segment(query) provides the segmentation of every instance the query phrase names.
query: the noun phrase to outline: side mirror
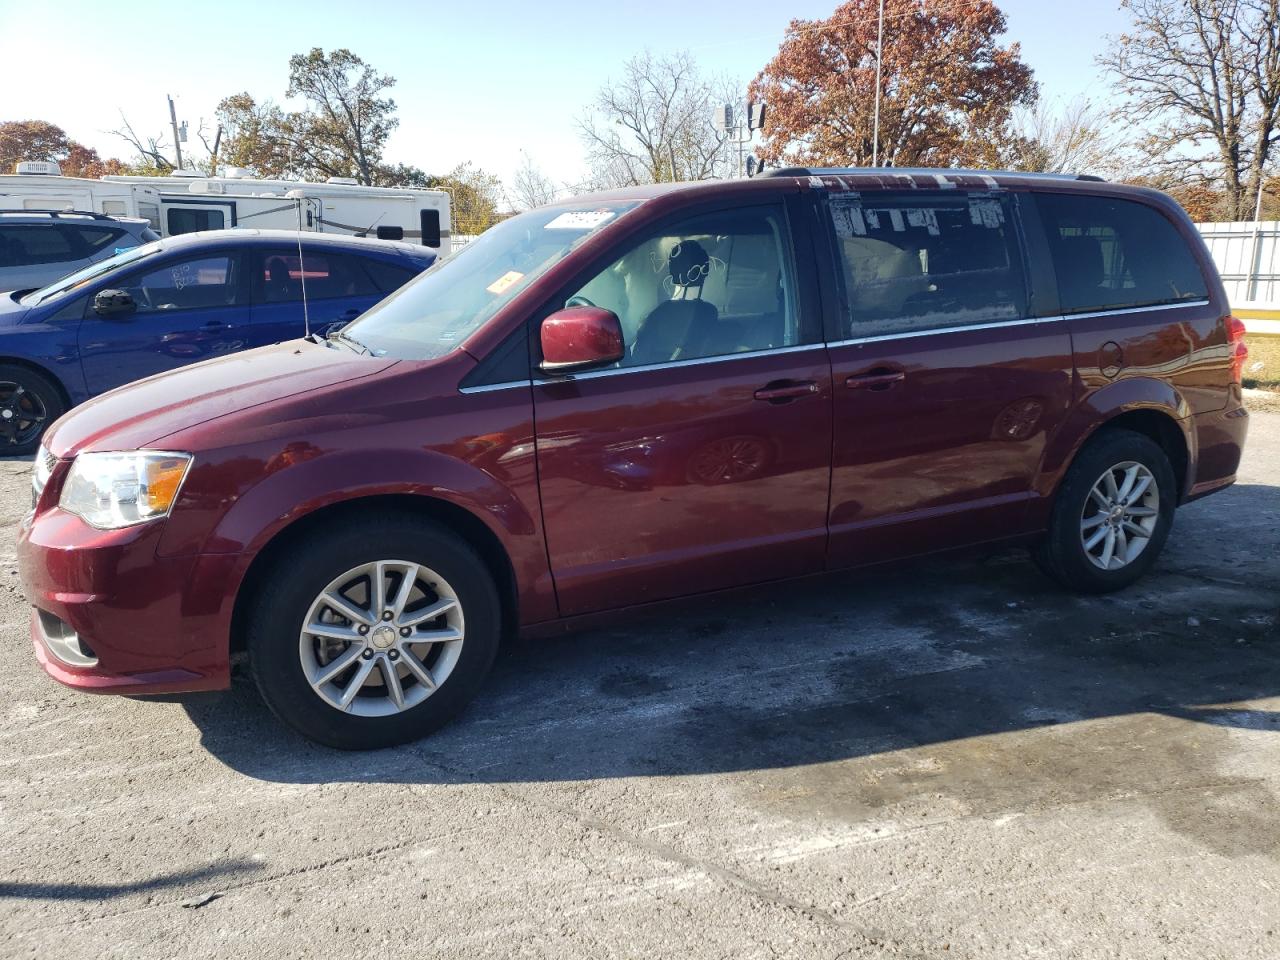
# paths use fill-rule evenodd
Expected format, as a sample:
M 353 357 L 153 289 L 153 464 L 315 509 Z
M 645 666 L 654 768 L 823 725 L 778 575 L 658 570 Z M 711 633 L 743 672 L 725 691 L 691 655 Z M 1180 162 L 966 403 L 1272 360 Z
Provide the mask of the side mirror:
M 611 364 L 622 359 L 625 353 L 622 329 L 618 316 L 611 311 L 592 306 L 573 306 L 553 313 L 542 322 L 540 336 L 543 359 L 539 367 L 546 374 L 561 375 Z
M 94 312 L 101 317 L 108 319 L 118 319 L 133 313 L 136 309 L 135 301 L 128 292 L 116 289 L 105 289 L 98 292 L 94 297 L 93 306 Z

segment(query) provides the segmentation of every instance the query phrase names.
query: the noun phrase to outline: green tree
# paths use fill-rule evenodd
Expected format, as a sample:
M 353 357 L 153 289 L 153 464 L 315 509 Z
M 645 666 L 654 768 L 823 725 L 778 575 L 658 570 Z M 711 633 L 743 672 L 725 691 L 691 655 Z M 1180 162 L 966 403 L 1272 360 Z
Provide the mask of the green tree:
M 119 160 L 102 158 L 96 150 L 71 139 L 62 128 L 50 122 L 39 120 L 0 121 L 0 173 L 13 173 L 17 163 L 23 160 L 57 161 L 64 176 L 95 177 L 122 172 L 126 169 Z

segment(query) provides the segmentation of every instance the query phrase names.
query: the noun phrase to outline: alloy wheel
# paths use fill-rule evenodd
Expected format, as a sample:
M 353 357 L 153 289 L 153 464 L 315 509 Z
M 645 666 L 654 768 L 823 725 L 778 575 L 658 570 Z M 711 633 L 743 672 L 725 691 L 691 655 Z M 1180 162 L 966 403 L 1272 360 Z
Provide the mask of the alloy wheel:
M 1125 461 L 1108 468 L 1091 488 L 1080 517 L 1080 538 L 1086 555 L 1094 565 L 1104 570 L 1117 570 L 1126 567 L 1140 555 L 1150 542 L 1159 521 L 1159 487 L 1151 470 L 1141 463 L 1134 461 Z
M 333 579 L 311 603 L 301 628 L 299 650 L 303 670 L 313 691 L 334 709 L 357 716 L 387 716 L 410 710 L 431 696 L 447 679 L 459 660 L 464 640 L 464 621 L 461 603 L 451 585 L 431 569 L 410 561 L 389 559 L 362 564 Z
M 0 381 L 0 450 L 5 445 L 23 445 L 35 439 L 43 428 L 47 417 L 47 409 L 39 395 L 25 389 L 22 385 L 12 381 Z

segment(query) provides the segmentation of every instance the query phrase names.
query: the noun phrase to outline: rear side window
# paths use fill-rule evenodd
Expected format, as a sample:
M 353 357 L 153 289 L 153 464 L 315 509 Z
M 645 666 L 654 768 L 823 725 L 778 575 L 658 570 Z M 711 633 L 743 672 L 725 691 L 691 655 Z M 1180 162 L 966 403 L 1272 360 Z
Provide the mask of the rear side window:
M 1046 231 L 1058 283 L 1061 312 L 1067 314 L 1151 306 L 1206 299 L 1208 295 L 1205 279 L 1195 257 L 1172 223 L 1160 211 L 1139 202 L 1102 197 L 1043 193 L 1035 196 Z
M 313 253 L 304 250 L 301 263 L 296 250 L 269 251 L 263 258 L 262 299 L 265 303 L 301 301 L 304 276 L 308 301 L 351 297 L 377 297 L 382 295 L 364 268 L 362 258 L 337 253 Z
M 1026 317 L 1027 297 L 1019 244 L 1007 198 L 983 194 L 912 192 L 833 197 L 830 206 L 836 242 L 837 259 L 845 290 L 845 336 L 852 338 L 917 332 L 941 328 L 1017 320 Z
M 139 242 L 135 240 L 122 230 L 110 228 L 91 226 L 79 226 L 65 228 L 72 230 L 78 237 L 89 255 L 94 255 L 106 248 L 112 247 L 112 253 L 138 246 Z
M 60 263 L 81 258 L 74 245 L 74 238 L 69 232 L 51 223 L 47 225 L 28 225 L 0 226 L 0 266 L 9 267 Z

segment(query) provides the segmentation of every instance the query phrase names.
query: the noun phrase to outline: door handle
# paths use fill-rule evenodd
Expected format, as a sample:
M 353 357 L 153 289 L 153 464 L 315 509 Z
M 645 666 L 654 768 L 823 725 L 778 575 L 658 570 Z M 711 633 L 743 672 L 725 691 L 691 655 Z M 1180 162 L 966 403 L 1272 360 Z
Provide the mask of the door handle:
M 755 399 L 775 403 L 782 403 L 819 392 L 817 382 L 811 381 L 796 382 L 792 381 L 777 381 L 755 391 L 753 395 Z
M 347 321 L 352 320 L 359 316 L 362 312 L 359 308 L 351 308 L 341 314 L 338 319 L 340 320 Z
M 219 332 L 232 329 L 232 324 L 220 321 L 211 320 L 203 323 L 203 330 L 210 332 Z
M 879 391 L 887 390 L 905 379 L 906 373 L 902 370 L 895 370 L 884 368 L 878 368 L 867 373 L 849 376 L 846 380 L 846 386 L 851 389 L 867 389 Z

